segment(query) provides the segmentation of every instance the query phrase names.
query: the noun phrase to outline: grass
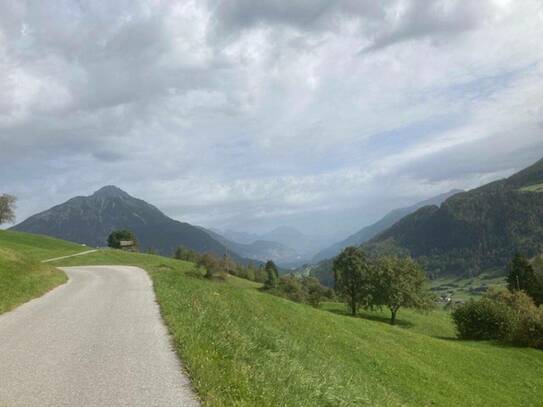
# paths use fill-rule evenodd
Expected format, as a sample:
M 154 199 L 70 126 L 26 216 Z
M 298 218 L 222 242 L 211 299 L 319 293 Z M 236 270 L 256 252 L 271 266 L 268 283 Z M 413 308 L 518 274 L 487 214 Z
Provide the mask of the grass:
M 11 231 L 0 230 L 0 314 L 10 310 L 23 303 L 40 296 L 57 286 L 65 282 L 67 278 L 63 272 L 53 267 L 40 263 L 44 259 L 77 253 L 86 250 L 81 245 L 43 236 Z
M 400 310 L 398 327 L 389 326 L 387 312 L 366 312 L 357 318 L 346 316 L 343 304 L 326 303 L 320 310 L 259 292 L 256 284 L 232 277 L 216 281 L 204 280 L 191 263 L 150 255 L 101 250 L 88 255 L 59 261 L 58 265 L 122 264 L 139 266 L 149 271 L 163 316 L 171 332 L 174 345 L 204 405 L 223 406 L 241 405 L 254 406 L 336 406 L 369 405 L 373 406 L 426 405 L 454 406 L 461 405 L 504 405 L 513 406 L 540 405 L 543 386 L 543 351 L 506 347 L 489 342 L 468 342 L 454 339 L 454 328 L 448 315 L 442 311 L 424 315 L 407 310 Z
M 40 235 L 12 231 L 0 230 L 0 248 L 11 249 L 21 254 L 40 260 L 74 254 L 88 250 L 86 246 Z
M 42 295 L 60 284 L 64 283 L 67 279 L 64 273 L 53 267 L 44 264 L 22 253 L 9 249 L 4 248 L 0 246 L 0 314 L 10 310 L 23 303 Z
M 520 189 L 523 192 L 537 192 L 535 193 L 543 192 L 543 183 L 539 183 L 541 184 L 537 184 L 524 187 Z
M 473 298 L 477 298 L 481 296 L 490 288 L 502 289 L 506 287 L 506 281 L 504 276 L 496 276 L 486 273 L 472 278 L 458 277 L 444 277 L 431 281 L 431 288 L 434 293 L 439 296 L 443 294 L 452 294 L 452 300 L 467 300 Z

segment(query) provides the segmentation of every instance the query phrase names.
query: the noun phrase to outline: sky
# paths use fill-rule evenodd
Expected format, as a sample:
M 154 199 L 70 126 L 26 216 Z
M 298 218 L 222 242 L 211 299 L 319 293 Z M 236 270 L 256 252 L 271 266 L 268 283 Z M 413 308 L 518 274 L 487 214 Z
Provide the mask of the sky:
M 17 221 L 78 195 L 89 195 L 104 185 L 113 184 L 153 204 L 173 218 L 209 227 L 261 232 L 283 224 L 296 227 L 308 234 L 338 239 L 370 223 L 392 209 L 409 205 L 454 188 L 468 189 L 507 176 L 543 157 L 543 2 L 539 0 L 284 0 L 172 1 L 148 0 L 46 1 L 0 0 L 0 191 L 18 196 Z

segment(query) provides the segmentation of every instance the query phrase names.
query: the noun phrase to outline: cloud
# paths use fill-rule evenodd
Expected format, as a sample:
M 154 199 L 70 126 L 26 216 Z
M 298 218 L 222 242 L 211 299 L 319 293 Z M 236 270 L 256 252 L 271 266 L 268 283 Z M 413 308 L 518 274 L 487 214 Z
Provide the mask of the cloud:
M 390 210 L 457 187 L 466 189 L 515 171 L 543 155 L 541 132 L 543 65 L 543 10 L 539 1 L 486 0 L 478 2 L 455 0 L 320 1 L 163 1 L 157 0 L 80 2 L 61 0 L 49 2 L 4 1 L 0 15 L 0 184 L 3 190 L 19 195 L 19 219 L 71 197 L 88 194 L 106 184 L 115 184 L 159 206 L 176 218 L 205 225 L 261 231 L 279 224 L 292 224 L 309 232 L 340 235 L 360 228 Z
M 376 35 L 373 43 L 367 50 L 377 50 L 393 44 L 414 39 L 430 37 L 434 40 L 443 40 L 470 30 L 474 30 L 495 18 L 499 9 L 492 0 L 483 0 L 476 2 L 465 0 L 439 0 L 435 1 L 417 0 L 410 0 L 403 2 L 398 2 L 394 8 L 388 15 L 386 28 Z

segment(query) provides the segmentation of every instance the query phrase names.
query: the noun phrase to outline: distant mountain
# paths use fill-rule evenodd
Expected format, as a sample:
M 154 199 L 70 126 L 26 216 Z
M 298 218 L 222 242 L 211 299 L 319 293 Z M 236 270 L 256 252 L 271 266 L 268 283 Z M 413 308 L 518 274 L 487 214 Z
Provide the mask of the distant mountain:
M 260 235 L 253 233 L 249 233 L 237 231 L 231 229 L 227 229 L 223 232 L 216 230 L 211 230 L 219 234 L 225 238 L 231 241 L 244 244 L 249 244 L 254 242 L 260 239 Z
M 286 226 L 281 226 L 261 235 L 258 239 L 266 241 L 275 241 L 293 249 L 302 257 L 312 256 L 316 252 L 323 247 L 323 243 L 320 239 L 309 236 L 306 235 L 295 228 Z
M 299 254 L 294 250 L 280 243 L 272 241 L 258 240 L 252 241 L 249 243 L 241 243 L 230 240 L 221 235 L 218 231 L 211 229 L 202 229 L 205 231 L 213 238 L 232 251 L 243 257 L 254 259 L 264 262 L 268 260 L 272 260 L 278 264 L 283 264 L 297 261 L 299 258 Z
M 387 229 L 406 216 L 425 206 L 432 205 L 439 205 L 450 197 L 463 191 L 459 190 L 452 190 L 446 193 L 438 195 L 429 199 L 408 207 L 394 210 L 390 212 L 378 221 L 371 225 L 364 228 L 342 241 L 337 243 L 326 249 L 316 254 L 312 259 L 312 263 L 317 263 L 321 261 L 335 257 L 345 248 L 349 246 L 359 246 L 368 241 Z
M 288 268 L 298 266 L 310 260 L 315 253 L 327 244 L 324 240 L 306 235 L 293 227 L 285 226 L 281 226 L 262 234 L 239 232 L 228 229 L 219 234 L 229 241 L 250 246 L 248 247 L 238 248 L 238 253 L 248 253 L 253 252 L 260 259 L 272 254 L 276 257 L 268 257 Z
M 171 219 L 154 206 L 144 201 L 133 197 L 115 186 L 106 186 L 87 197 L 75 197 L 62 204 L 31 217 L 11 229 L 15 230 L 46 235 L 93 246 L 106 246 L 107 237 L 113 230 L 128 229 L 134 232 L 139 243 L 141 250 L 153 249 L 164 255 L 172 255 L 175 249 L 181 245 L 200 252 L 211 252 L 221 255 L 228 253 L 237 260 L 241 260 L 240 256 L 227 248 L 198 227 Z
M 502 270 L 516 251 L 531 257 L 543 253 L 543 159 L 524 170 L 506 179 L 494 182 L 468 192 L 458 194 L 446 200 L 441 206 L 427 206 L 406 217 L 364 245 L 365 249 L 374 254 L 393 253 L 406 253 L 420 260 L 431 274 L 476 275 L 485 270 Z

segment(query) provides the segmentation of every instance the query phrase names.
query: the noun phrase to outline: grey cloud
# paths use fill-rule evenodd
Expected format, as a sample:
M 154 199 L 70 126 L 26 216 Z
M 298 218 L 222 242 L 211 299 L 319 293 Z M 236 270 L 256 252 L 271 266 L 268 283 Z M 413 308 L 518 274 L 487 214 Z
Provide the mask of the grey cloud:
M 475 2 L 468 0 L 445 1 L 441 0 L 407 0 L 405 4 L 405 8 L 394 17 L 383 31 L 376 34 L 372 44 L 362 51 L 374 51 L 396 43 L 433 35 L 446 36 L 457 34 L 477 28 L 488 19 L 493 17 L 494 6 L 491 0 L 482 0 Z M 438 41 L 441 37 L 434 37 Z
M 104 162 L 117 162 L 121 160 L 124 156 L 121 153 L 112 151 L 108 151 L 102 150 L 104 151 L 97 151 L 92 153 L 93 157 L 94 157 L 98 160 Z
M 0 184 L 5 191 L 19 195 L 19 219 L 76 195 L 88 194 L 105 184 L 116 184 L 185 220 L 220 227 L 265 229 L 280 223 L 332 233 L 362 226 L 387 210 L 457 187 L 470 187 L 483 177 L 529 164 L 542 147 L 535 137 L 543 106 L 541 98 L 542 44 L 531 40 L 543 35 L 541 20 L 533 10 L 537 2 L 513 3 L 498 24 L 490 18 L 497 9 L 488 2 L 448 1 L 448 10 L 442 1 L 275 1 L 262 2 L 239 0 L 215 2 L 187 1 L 78 1 L 3 1 L 0 11 Z M 468 30 L 473 34 L 429 48 L 425 39 L 437 41 Z M 363 46 L 373 43 L 381 52 L 353 55 Z M 406 3 L 406 10 L 393 19 L 395 6 Z M 513 144 L 517 150 L 516 160 L 505 160 Z M 497 154 L 491 149 L 492 137 L 501 139 Z M 507 72 L 517 73 L 509 81 L 499 80 Z M 534 113 L 526 114 L 524 106 L 529 105 Z M 475 91 L 466 92 L 463 83 Z M 484 53 L 493 44 L 494 52 Z M 450 144 L 448 131 L 455 137 Z M 517 68 L 532 66 L 530 71 Z
M 215 22 L 221 29 L 232 32 L 249 28 L 259 24 L 282 24 L 298 28 L 311 30 L 320 29 L 330 29 L 338 26 L 340 19 L 350 19 L 354 17 L 375 18 L 382 18 L 384 14 L 384 7 L 391 1 L 379 2 L 368 0 L 339 0 L 335 1 L 323 0 L 296 0 L 292 1 L 274 0 L 262 2 L 247 0 L 220 1 L 213 2 L 215 9 Z

